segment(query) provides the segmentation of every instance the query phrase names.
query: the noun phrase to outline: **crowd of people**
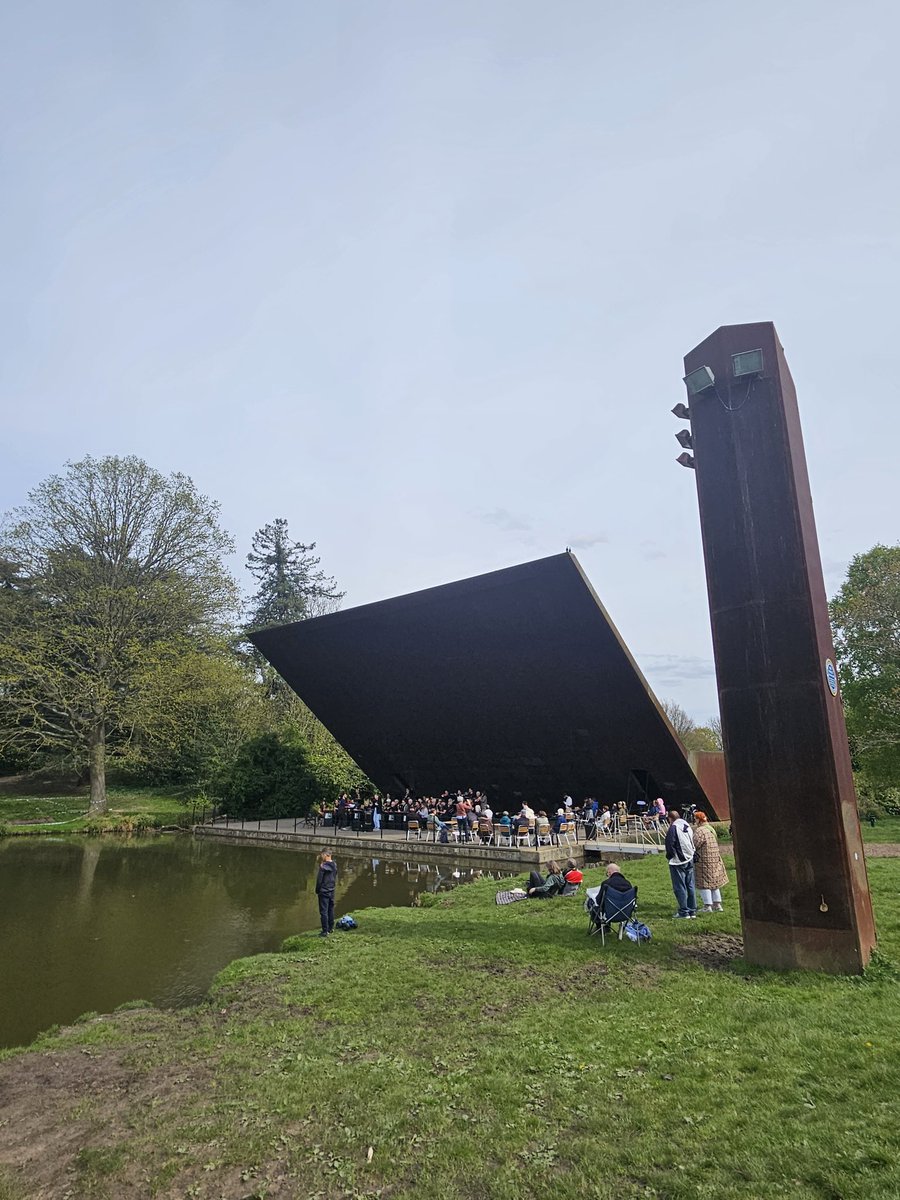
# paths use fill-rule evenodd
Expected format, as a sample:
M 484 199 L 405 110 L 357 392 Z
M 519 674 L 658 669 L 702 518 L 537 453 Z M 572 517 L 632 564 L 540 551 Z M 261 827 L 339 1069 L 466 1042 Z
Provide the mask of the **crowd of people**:
M 704 913 L 723 912 L 721 889 L 729 883 L 717 839 L 705 813 L 698 811 L 693 814 L 693 823 L 689 824 L 676 808 L 665 812 L 667 830 L 664 846 L 673 891 L 678 907 L 675 919 L 696 919 L 698 892 Z M 493 827 L 495 816 L 485 796 L 478 792 L 469 800 L 462 792 L 453 797 L 446 792 L 441 806 L 423 801 L 397 801 L 396 812 L 406 812 L 408 819 L 435 820 L 445 829 L 453 822 L 461 838 L 484 836 L 486 823 Z M 525 887 L 498 893 L 497 903 L 506 903 L 521 899 L 542 899 L 575 894 L 585 878 L 576 861 L 570 858 L 564 868 L 551 859 L 545 876 L 533 869 Z M 319 902 L 323 938 L 334 930 L 334 901 L 337 873 L 331 851 L 321 853 L 315 889 Z M 606 888 L 627 891 L 632 886 L 614 862 L 608 866 L 600 897 Z M 546 812 L 536 814 L 526 803 L 515 818 L 527 827 Z M 565 804 L 557 811 L 557 829 L 576 817 L 576 809 Z M 581 820 L 598 822 L 602 816 L 587 803 L 587 809 L 582 809 Z M 382 813 L 378 796 L 367 802 L 373 813 Z M 495 819 L 512 825 L 513 819 L 507 811 Z M 353 811 L 356 805 L 345 796 L 344 812 Z
M 438 797 L 413 798 L 409 793 L 402 798 L 376 795 L 366 798 L 342 794 L 331 815 L 335 826 L 352 825 L 356 813 L 371 819 L 371 828 L 378 831 L 388 815 L 401 816 L 406 827 L 434 833 L 437 840 L 491 843 L 498 830 L 508 836 L 511 843 L 524 833 L 538 843 L 580 827 L 586 839 L 613 837 L 629 828 L 629 820 L 648 830 L 666 830 L 664 848 L 677 907 L 676 919 L 695 919 L 698 911 L 697 893 L 704 913 L 723 911 L 721 890 L 728 881 L 715 834 L 704 812 L 691 809 L 689 823 L 678 809 L 667 810 L 662 797 L 650 802 L 639 798 L 630 813 L 624 801 L 612 807 L 589 797 L 576 807 L 570 795 L 565 795 L 553 814 L 524 802 L 514 811 L 495 812 L 486 794 L 479 790 L 444 792 Z M 583 876 L 573 860 L 564 868 L 551 861 L 546 878 L 534 871 L 526 889 L 521 889 L 521 895 L 536 898 L 567 894 L 579 886 Z M 324 914 L 323 929 L 327 931 L 328 915 Z M 503 894 L 519 899 L 513 892 Z
M 485 792 L 469 789 L 416 798 L 407 793 L 402 799 L 376 794 L 370 797 L 343 793 L 333 809 L 321 810 L 315 815 L 331 820 L 336 828 L 349 827 L 362 818 L 366 826 L 378 832 L 389 817 L 401 818 L 404 824 L 415 820 L 421 829 L 434 830 L 441 838 L 485 843 L 494 839 L 496 825 L 514 835 L 526 824 L 538 837 L 557 834 L 566 826 L 579 829 L 588 840 L 602 837 L 611 838 L 627 830 L 629 818 L 647 830 L 663 830 L 666 819 L 666 807 L 662 797 L 650 802 L 641 797 L 630 807 L 623 801 L 609 806 L 590 796 L 577 805 L 567 793 L 555 808 L 524 802 L 513 810 L 495 810 Z

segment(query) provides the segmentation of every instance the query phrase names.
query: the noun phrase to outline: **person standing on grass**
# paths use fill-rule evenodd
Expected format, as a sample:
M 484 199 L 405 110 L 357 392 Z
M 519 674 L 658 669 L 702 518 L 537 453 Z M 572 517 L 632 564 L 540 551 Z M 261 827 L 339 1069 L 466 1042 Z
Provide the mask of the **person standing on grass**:
M 677 808 L 668 811 L 668 830 L 665 840 L 665 853 L 668 861 L 673 891 L 679 910 L 673 915 L 677 919 L 696 919 L 696 900 L 694 870 L 695 848 L 691 829 Z
M 709 826 L 707 815 L 699 810 L 695 815 L 695 823 L 692 832 L 696 850 L 694 865 L 695 869 L 695 884 L 706 913 L 723 911 L 721 888 L 728 884 L 728 877 L 721 856 L 715 831 Z
M 337 875 L 337 868 L 329 850 L 324 850 L 320 855 L 320 864 L 316 880 L 315 891 L 318 898 L 321 923 L 321 937 L 327 937 L 334 930 L 334 905 Z

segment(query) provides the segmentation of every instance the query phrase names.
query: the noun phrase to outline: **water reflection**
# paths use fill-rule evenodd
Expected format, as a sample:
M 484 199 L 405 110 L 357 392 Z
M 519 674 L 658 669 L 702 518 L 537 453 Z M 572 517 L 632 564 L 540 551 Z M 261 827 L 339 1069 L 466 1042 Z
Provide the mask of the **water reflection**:
M 23 1044 L 51 1024 L 68 1022 L 86 1010 L 107 1011 L 128 1000 L 140 997 L 168 1007 L 197 1001 L 207 989 L 215 973 L 236 957 L 276 949 L 287 935 L 318 927 L 315 891 L 316 853 L 283 846 L 252 846 L 184 836 L 139 839 L 29 838 L 0 840 L 0 1046 Z M 440 891 L 474 877 L 504 875 L 450 863 L 356 857 L 336 851 L 340 872 L 336 900 L 336 916 L 371 906 L 409 905 L 424 891 Z

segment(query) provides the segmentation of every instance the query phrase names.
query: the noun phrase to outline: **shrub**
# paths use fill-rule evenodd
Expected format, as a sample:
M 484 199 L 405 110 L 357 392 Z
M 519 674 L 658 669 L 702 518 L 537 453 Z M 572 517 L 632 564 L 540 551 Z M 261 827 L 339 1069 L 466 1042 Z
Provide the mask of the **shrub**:
M 880 782 L 874 781 L 861 772 L 855 776 L 859 815 L 864 820 L 886 816 L 900 816 L 900 788 L 887 786 Z
M 233 763 L 219 778 L 219 794 L 226 810 L 236 817 L 269 818 L 308 814 L 314 805 L 332 797 L 332 789 L 329 781 L 320 778 L 303 742 L 295 738 L 288 740 L 275 733 L 268 733 L 247 741 L 240 747 Z

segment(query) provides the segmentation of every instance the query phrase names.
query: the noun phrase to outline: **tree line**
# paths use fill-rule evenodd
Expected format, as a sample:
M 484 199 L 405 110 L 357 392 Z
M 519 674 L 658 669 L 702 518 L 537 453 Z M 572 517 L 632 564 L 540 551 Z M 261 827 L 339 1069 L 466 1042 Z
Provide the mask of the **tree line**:
M 44 767 L 72 771 L 89 782 L 91 812 L 105 813 L 108 765 L 136 782 L 192 784 L 228 799 L 235 811 L 255 812 L 285 803 L 286 790 L 307 803 L 366 782 L 358 767 L 246 640 L 250 630 L 320 614 L 339 604 L 343 594 L 321 568 L 314 544 L 294 541 L 283 518 L 256 532 L 246 563 L 256 589 L 246 602 L 224 559 L 236 549 L 232 537 L 220 527 L 218 504 L 201 494 L 184 474 L 164 475 L 136 457 L 87 457 L 37 485 L 23 506 L 7 514 L 0 527 L 0 771 L 7 773 Z

